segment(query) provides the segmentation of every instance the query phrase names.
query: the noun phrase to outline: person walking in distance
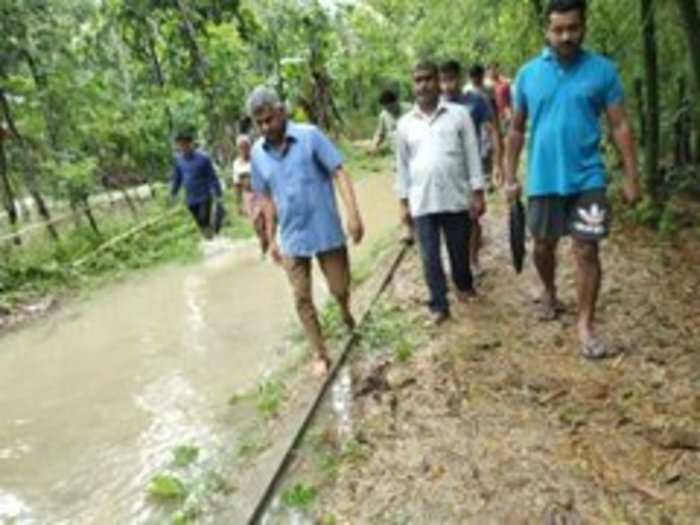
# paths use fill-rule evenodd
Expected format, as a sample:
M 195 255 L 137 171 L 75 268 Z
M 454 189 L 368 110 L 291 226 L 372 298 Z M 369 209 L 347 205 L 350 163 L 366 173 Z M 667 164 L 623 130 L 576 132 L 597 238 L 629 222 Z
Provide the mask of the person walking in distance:
M 369 150 L 376 153 L 384 143 L 388 144 L 392 154 L 396 155 L 396 132 L 399 118 L 403 114 L 408 111 L 410 107 L 401 103 L 397 94 L 394 90 L 388 89 L 382 92 L 379 98 L 379 103 L 382 108 L 379 116 L 376 130 Z M 399 202 L 399 212 L 402 231 L 401 236 L 401 241 L 408 244 L 414 243 L 414 226 L 409 212 L 407 200 L 401 199 Z
M 555 279 L 556 251 L 561 236 L 572 236 L 577 273 L 578 318 L 577 329 L 582 355 L 587 358 L 603 358 L 613 353 L 595 331 L 595 311 L 601 283 L 601 266 L 599 256 L 599 242 L 609 234 L 610 208 L 606 195 L 606 171 L 600 151 L 601 130 L 599 120 L 603 113 L 607 118 L 613 139 L 621 155 L 624 166 L 623 195 L 630 205 L 639 199 L 639 176 L 636 164 L 634 139 L 625 112 L 622 87 L 614 65 L 608 59 L 582 48 L 586 26 L 586 3 L 582 0 L 551 0 L 546 10 L 546 36 L 548 44 L 542 53 L 521 68 L 515 80 L 514 109 L 507 142 L 506 169 L 506 193 L 511 200 L 520 194 L 522 188 L 516 176 L 519 157 L 525 140 L 525 131 L 529 121 L 529 148 L 527 173 L 528 223 L 534 239 L 534 262 L 544 288 L 541 315 L 543 319 L 555 319 L 560 310 Z
M 174 201 L 179 191 L 180 187 L 184 187 L 186 204 L 205 239 L 210 239 L 219 231 L 223 218 L 223 208 L 220 202 L 222 197 L 222 187 L 209 156 L 204 152 L 196 148 L 194 142 L 194 132 L 190 130 L 182 130 L 176 135 L 175 142 L 178 153 L 175 158 L 171 181 L 170 200 Z

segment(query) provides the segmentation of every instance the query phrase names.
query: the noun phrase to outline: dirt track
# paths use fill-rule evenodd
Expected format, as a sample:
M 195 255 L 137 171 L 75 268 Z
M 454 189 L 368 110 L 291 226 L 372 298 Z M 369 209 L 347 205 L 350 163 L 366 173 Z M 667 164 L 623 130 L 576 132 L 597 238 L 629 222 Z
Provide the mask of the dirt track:
M 341 465 L 332 482 L 324 482 L 313 512 L 331 523 L 696 523 L 700 522 L 700 287 L 698 276 L 698 242 L 681 251 L 651 246 L 658 243 L 645 231 L 617 230 L 603 248 L 605 278 L 599 306 L 601 335 L 623 351 L 617 358 L 593 364 L 579 357 L 574 330 L 574 276 L 567 242 L 560 247 L 559 287 L 568 311 L 557 322 L 543 323 L 536 319 L 534 301 L 539 291 L 530 260 L 523 275 L 517 277 L 510 266 L 504 212 L 495 210 L 486 226 L 487 237 L 482 266 L 488 270 L 479 287 L 481 298 L 476 305 L 453 305 L 453 320 L 438 329 L 424 327 L 419 330 L 431 339 L 402 364 L 387 352 L 360 359 L 354 365 L 355 404 L 352 413 L 355 440 L 362 444 L 364 454 Z M 401 309 L 413 325 L 422 325 L 426 295 L 415 249 L 396 275 L 388 306 Z

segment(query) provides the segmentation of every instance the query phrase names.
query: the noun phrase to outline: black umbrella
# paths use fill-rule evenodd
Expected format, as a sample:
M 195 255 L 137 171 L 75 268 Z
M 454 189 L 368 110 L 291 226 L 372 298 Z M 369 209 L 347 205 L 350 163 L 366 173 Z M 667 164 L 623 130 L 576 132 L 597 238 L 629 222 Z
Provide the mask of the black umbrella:
M 522 272 L 524 259 L 526 254 L 525 243 L 525 231 L 526 223 L 524 206 L 518 197 L 511 205 L 509 215 L 510 243 L 513 265 L 518 274 Z

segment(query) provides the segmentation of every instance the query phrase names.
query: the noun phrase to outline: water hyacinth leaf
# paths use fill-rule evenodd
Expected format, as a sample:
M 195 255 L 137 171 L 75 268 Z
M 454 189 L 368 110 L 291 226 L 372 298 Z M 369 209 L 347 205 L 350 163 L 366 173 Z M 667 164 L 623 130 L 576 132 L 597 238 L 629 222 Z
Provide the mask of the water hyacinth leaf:
M 176 477 L 168 474 L 156 474 L 151 480 L 148 486 L 147 490 L 150 495 L 159 499 L 170 500 L 182 500 L 186 498 L 188 492 L 182 481 Z

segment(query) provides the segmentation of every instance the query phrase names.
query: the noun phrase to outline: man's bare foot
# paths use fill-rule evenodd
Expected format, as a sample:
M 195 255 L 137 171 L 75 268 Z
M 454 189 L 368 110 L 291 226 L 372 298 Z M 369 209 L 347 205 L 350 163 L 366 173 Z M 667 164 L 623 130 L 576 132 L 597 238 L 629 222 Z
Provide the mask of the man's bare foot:
M 329 371 L 330 367 L 330 358 L 326 355 L 316 355 L 312 363 L 312 375 L 315 377 L 323 377 L 327 375 Z

